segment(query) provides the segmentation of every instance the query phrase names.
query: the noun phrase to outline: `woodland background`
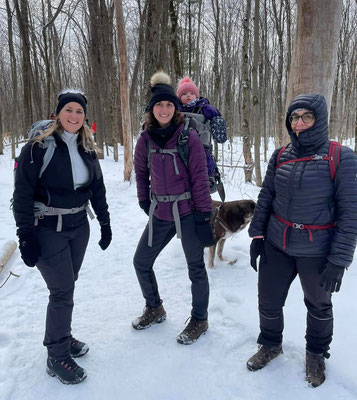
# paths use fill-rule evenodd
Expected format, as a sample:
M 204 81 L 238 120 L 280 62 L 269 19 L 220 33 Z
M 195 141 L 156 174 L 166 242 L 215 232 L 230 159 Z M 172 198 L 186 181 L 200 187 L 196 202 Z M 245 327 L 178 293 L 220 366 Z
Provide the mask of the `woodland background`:
M 118 143 L 124 145 L 124 180 L 131 180 L 133 143 L 140 130 L 140 123 L 148 97 L 150 76 L 159 68 L 169 72 L 174 88 L 181 77 L 190 76 L 198 86 L 201 96 L 207 97 L 226 119 L 231 152 L 233 152 L 233 138 L 239 136 L 243 138 L 245 180 L 261 185 L 260 151 L 267 157 L 267 138 L 274 137 L 276 146 L 288 141 L 284 135 L 284 118 L 286 106 L 293 96 L 302 92 L 323 92 L 331 105 L 330 116 L 330 136 L 340 141 L 357 138 L 357 0 L 36 0 L 0 0 L 0 133 L 0 155 L 4 145 L 12 143 L 14 155 L 16 143 L 24 138 L 29 127 L 36 120 L 49 118 L 51 112 L 55 111 L 58 93 L 64 88 L 81 88 L 88 98 L 88 117 L 90 125 L 96 119 L 98 147 L 104 149 L 102 154 L 118 160 Z M 218 160 L 223 149 L 216 146 L 215 150 Z M 224 155 L 225 163 L 229 162 L 229 155 Z M 254 145 L 254 156 L 250 153 Z

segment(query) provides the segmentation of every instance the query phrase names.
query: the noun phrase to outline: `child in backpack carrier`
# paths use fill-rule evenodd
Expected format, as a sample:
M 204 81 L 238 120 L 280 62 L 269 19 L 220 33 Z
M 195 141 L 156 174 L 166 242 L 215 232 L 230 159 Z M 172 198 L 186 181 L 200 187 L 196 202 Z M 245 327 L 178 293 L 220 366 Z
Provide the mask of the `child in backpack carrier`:
M 223 143 L 227 140 L 226 129 L 226 124 L 219 111 L 215 107 L 211 106 L 207 98 L 201 97 L 199 96 L 199 92 L 197 87 L 191 79 L 186 76 L 179 81 L 177 91 L 177 96 L 181 102 L 179 105 L 179 111 L 198 114 L 202 114 L 205 118 L 209 122 L 213 140 L 217 143 Z
M 213 139 L 217 143 L 224 143 L 227 139 L 226 128 L 226 124 L 220 113 L 215 107 L 211 106 L 207 98 L 201 97 L 200 98 L 198 88 L 190 78 L 184 77 L 179 81 L 176 94 L 180 101 L 178 109 L 184 113 L 187 116 L 192 118 L 194 114 L 200 115 L 202 120 L 194 127 L 198 132 L 204 145 L 206 153 L 207 165 L 211 188 L 210 190 L 212 194 L 218 190 L 222 201 L 224 201 L 224 191 L 219 172 L 213 155 L 211 139 Z M 200 126 L 202 126 L 202 130 L 209 131 L 209 137 L 205 139 L 202 136 L 200 130 Z

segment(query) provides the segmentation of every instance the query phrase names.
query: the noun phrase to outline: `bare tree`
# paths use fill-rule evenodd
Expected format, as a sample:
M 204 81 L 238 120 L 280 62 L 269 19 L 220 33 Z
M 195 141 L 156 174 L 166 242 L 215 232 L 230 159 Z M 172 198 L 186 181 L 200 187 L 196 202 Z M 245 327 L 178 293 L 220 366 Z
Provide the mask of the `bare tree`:
M 130 181 L 130 179 L 133 167 L 132 144 L 131 125 L 129 99 L 128 68 L 127 51 L 125 29 L 125 24 L 123 14 L 122 0 L 115 0 L 116 18 L 120 60 L 120 94 L 121 104 L 122 124 L 124 143 L 124 181 Z

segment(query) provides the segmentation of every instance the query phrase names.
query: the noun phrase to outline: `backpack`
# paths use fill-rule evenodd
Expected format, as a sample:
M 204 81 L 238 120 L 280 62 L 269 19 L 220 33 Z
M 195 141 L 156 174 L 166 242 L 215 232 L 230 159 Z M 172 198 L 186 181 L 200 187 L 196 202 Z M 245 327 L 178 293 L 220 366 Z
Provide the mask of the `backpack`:
M 285 161 L 280 164 L 280 159 L 287 146 L 282 147 L 278 153 L 276 163 L 277 165 L 275 169 L 277 169 L 284 164 L 295 162 L 305 161 L 324 160 L 328 161 L 329 163 L 331 178 L 334 181 L 336 173 L 340 160 L 341 144 L 334 141 L 330 141 L 329 147 L 329 151 L 328 156 L 317 155 L 317 154 L 311 156 L 295 159 Z
M 39 174 L 39 178 L 41 178 L 44 172 L 48 165 L 51 160 L 55 150 L 56 146 L 55 138 L 52 136 L 48 136 L 41 142 L 39 142 L 39 146 L 47 150 L 44 154 L 42 166 Z M 33 124 L 28 131 L 28 136 L 29 140 L 33 139 L 36 136 L 42 134 L 45 130 L 49 128 L 54 121 L 52 120 L 41 120 L 34 123 Z M 14 186 L 15 182 L 16 171 L 18 163 L 18 157 L 15 157 L 15 160 L 13 172 Z M 13 198 L 10 199 L 10 209 L 14 208 L 13 207 Z

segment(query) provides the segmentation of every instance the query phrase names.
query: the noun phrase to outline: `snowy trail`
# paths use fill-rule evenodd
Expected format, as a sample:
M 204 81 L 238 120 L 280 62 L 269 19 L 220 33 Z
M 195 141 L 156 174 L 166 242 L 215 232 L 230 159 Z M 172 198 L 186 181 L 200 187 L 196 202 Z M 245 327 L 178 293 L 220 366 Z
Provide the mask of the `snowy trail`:
M 45 373 L 46 349 L 42 346 L 48 293 L 37 268 L 27 268 L 22 262 L 18 250 L 0 276 L 0 286 L 10 271 L 19 274 L 19 278 L 11 277 L 0 291 L 1 322 L 0 329 L 0 400 L 79 400 L 119 399 L 148 400 L 251 400 L 281 399 L 310 400 L 321 399 L 352 400 L 357 398 L 357 373 L 354 366 L 357 355 L 355 341 L 357 329 L 357 304 L 355 297 L 357 282 L 357 264 L 356 260 L 345 275 L 341 292 L 334 296 L 335 336 L 331 348 L 331 358 L 327 362 L 327 381 L 317 389 L 310 389 L 304 380 L 304 350 L 305 310 L 302 293 L 298 279 L 293 283 L 285 309 L 284 353 L 263 370 L 256 373 L 249 372 L 245 366 L 246 360 L 255 352 L 258 329 L 257 294 L 257 275 L 249 265 L 249 238 L 246 230 L 226 242 L 224 254 L 228 259 L 239 258 L 233 266 L 216 260 L 216 269 L 208 271 L 211 291 L 209 313 L 210 328 L 206 335 L 192 346 L 183 346 L 176 343 L 176 336 L 183 328 L 190 313 L 191 292 L 185 261 L 179 240 L 174 239 L 161 254 L 156 263 L 156 273 L 160 291 L 168 316 L 165 322 L 144 331 L 136 331 L 131 328 L 131 321 L 141 313 L 144 303 L 132 264 L 133 253 L 148 217 L 137 206 L 135 183 L 130 184 L 122 181 L 122 163 L 105 160 L 101 162 L 105 178 L 113 229 L 113 242 L 106 252 L 102 252 L 97 243 L 99 239 L 99 226 L 96 220 L 91 222 L 91 236 L 88 249 L 76 288 L 72 332 L 78 339 L 86 341 L 90 347 L 89 353 L 77 362 L 87 370 L 88 378 L 78 386 L 66 386 Z M 9 206 L 12 190 L 12 163 L 8 152 L 0 158 L 0 246 L 8 240 L 16 240 L 14 221 Z M 245 185 L 239 171 L 226 171 L 234 180 L 225 186 L 229 201 L 249 196 L 255 199 L 259 190 L 252 185 Z

